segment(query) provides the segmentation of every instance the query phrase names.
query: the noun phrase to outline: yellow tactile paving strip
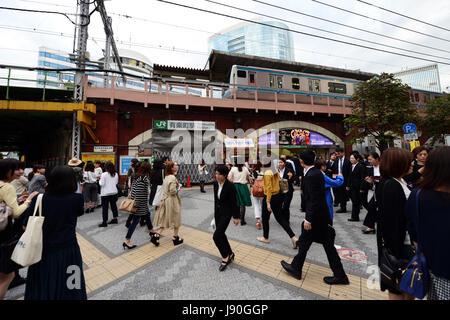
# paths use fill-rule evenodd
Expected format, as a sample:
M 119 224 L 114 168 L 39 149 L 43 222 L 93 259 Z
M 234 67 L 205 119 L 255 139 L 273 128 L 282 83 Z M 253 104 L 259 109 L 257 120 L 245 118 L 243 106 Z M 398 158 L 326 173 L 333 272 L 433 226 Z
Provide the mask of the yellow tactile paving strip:
M 297 280 L 285 272 L 281 266 L 280 261 L 284 260 L 290 263 L 295 253 L 290 257 L 252 246 L 235 241 L 229 240 L 231 246 L 236 256 L 235 263 L 246 268 L 285 282 L 308 291 L 330 299 L 337 300 L 341 299 L 348 300 L 383 300 L 388 298 L 386 293 L 381 292 L 379 289 L 370 289 L 366 287 L 367 279 L 349 274 L 350 285 L 341 286 L 341 285 L 332 286 L 328 285 L 323 282 L 323 277 L 332 275 L 331 269 L 309 263 L 305 263 L 303 271 L 303 276 L 302 280 Z M 212 240 L 212 234 L 187 227 L 183 227 L 182 232 L 190 231 L 189 237 L 186 241 L 186 244 L 207 253 L 218 256 L 219 252 Z
M 324 297 L 335 300 L 382 300 L 387 299 L 387 294 L 382 292 L 378 289 L 369 289 L 366 285 L 367 279 L 349 274 L 350 286 L 331 286 L 323 283 L 323 277 L 331 275 L 331 269 L 305 262 L 302 281 L 292 277 L 283 270 L 280 264 L 281 259 L 291 263 L 293 258 L 232 240 L 228 240 L 236 256 L 234 263 L 249 269 Z M 179 247 L 173 246 L 170 235 L 170 231 L 166 231 L 160 242 L 160 246 L 156 247 L 150 243 L 136 248 L 112 259 L 104 254 L 78 233 L 77 236 L 78 242 L 81 250 L 83 261 L 88 267 L 84 272 L 86 288 L 88 294 L 136 270 Z M 212 234 L 185 226 L 180 227 L 180 233 L 185 240 L 185 244 L 212 255 L 218 256 L 220 261 L 219 253 L 212 239 Z M 17 300 L 24 300 L 22 296 Z

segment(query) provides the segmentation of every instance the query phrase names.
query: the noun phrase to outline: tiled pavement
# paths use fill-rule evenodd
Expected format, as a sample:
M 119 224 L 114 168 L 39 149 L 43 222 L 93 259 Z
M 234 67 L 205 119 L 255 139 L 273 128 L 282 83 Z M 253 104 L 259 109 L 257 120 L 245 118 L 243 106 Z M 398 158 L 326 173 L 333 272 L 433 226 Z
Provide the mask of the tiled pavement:
M 164 232 L 160 246 L 156 247 L 148 241 L 149 237 L 145 227 L 138 227 L 131 241 L 139 246 L 135 249 L 124 252 L 121 246 L 126 232 L 124 225 L 127 216 L 125 212 L 120 213 L 118 225 L 111 225 L 106 228 L 97 228 L 101 215 L 100 209 L 79 219 L 77 236 L 82 251 L 88 295 L 91 300 L 106 299 L 130 300 L 187 299 L 212 300 L 217 299 L 270 299 L 296 300 L 315 299 L 378 300 L 387 298 L 386 294 L 376 289 L 368 289 L 366 268 L 376 261 L 376 250 L 375 235 L 361 235 L 361 223 L 356 225 L 346 221 L 350 214 L 336 214 L 334 226 L 337 234 L 336 243 L 344 248 L 355 249 L 364 253 L 367 257 L 366 261 L 342 260 L 351 282 L 350 286 L 329 286 L 322 281 L 323 277 L 331 274 L 323 248 L 319 245 L 313 243 L 303 270 L 303 279 L 299 281 L 291 277 L 281 268 L 280 261 L 285 260 L 290 262 L 296 253 L 292 248 L 288 237 L 274 219 L 271 219 L 270 244 L 259 243 L 256 239 L 262 232 L 255 227 L 256 221 L 253 217 L 253 208 L 247 208 L 247 226 L 235 226 L 230 224 L 227 234 L 236 257 L 235 262 L 224 272 L 220 273 L 218 269 L 220 258 L 212 239 L 212 230 L 210 226 L 213 202 L 211 187 L 207 188 L 208 193 L 202 195 L 196 187 L 182 190 L 183 224 L 180 233 L 185 240 L 184 245 L 173 247 L 169 231 Z M 291 228 L 298 234 L 304 215 L 299 210 L 299 197 L 297 189 L 291 207 Z M 9 291 L 5 299 L 17 299 L 23 296 L 24 286 Z M 364 209 L 361 214 L 362 219 L 366 213 Z M 26 269 L 20 272 L 26 275 Z

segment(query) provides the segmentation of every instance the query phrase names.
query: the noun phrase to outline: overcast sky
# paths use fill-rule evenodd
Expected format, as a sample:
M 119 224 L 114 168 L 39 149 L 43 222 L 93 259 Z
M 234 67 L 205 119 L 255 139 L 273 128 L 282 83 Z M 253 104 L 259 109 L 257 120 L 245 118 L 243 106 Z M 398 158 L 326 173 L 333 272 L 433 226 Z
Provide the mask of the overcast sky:
M 240 21 L 159 2 L 155 0 L 105 0 L 107 12 L 112 18 L 115 37 L 119 47 L 135 50 L 147 56 L 153 63 L 198 68 L 204 68 L 208 57 L 208 49 L 207 40 L 209 36 Z M 250 0 L 215 0 L 224 3 L 316 27 L 390 45 L 435 55 L 444 58 L 422 57 L 450 63 L 450 32 L 417 22 L 376 8 L 354 0 L 320 0 L 323 2 L 360 13 L 368 16 L 449 40 L 445 41 L 418 34 L 347 13 L 307 0 L 264 0 L 270 3 L 405 40 L 447 51 L 438 51 L 381 37 L 266 6 Z M 0 10 L 0 64 L 36 66 L 38 58 L 38 47 L 43 46 L 72 53 L 74 25 L 62 15 L 20 12 Z M 432 63 L 351 46 L 292 33 L 294 44 L 296 61 L 376 73 L 397 71 L 427 65 Z M 399 0 L 395 1 L 381 0 L 366 0 L 374 4 L 445 28 L 450 29 L 450 0 Z M 0 0 L 1 6 L 75 13 L 77 0 Z M 99 13 L 93 13 L 89 27 L 89 36 L 97 40 L 88 42 L 88 50 L 93 58 L 100 58 L 104 45 L 104 30 Z M 254 20 L 256 15 L 222 7 L 203 0 L 170 0 L 174 2 L 184 4 Z M 293 24 L 288 24 L 291 29 L 370 46 L 377 46 L 313 30 Z M 450 86 L 450 65 L 439 64 L 442 90 Z M 9 28 L 18 28 L 30 30 L 57 32 L 63 35 L 51 35 L 13 30 Z M 128 15 L 139 19 L 127 19 L 117 14 Z M 419 54 L 403 52 L 405 54 L 420 56 Z M 394 49 L 382 48 L 391 51 L 399 51 Z M 189 52 L 177 52 L 185 49 Z

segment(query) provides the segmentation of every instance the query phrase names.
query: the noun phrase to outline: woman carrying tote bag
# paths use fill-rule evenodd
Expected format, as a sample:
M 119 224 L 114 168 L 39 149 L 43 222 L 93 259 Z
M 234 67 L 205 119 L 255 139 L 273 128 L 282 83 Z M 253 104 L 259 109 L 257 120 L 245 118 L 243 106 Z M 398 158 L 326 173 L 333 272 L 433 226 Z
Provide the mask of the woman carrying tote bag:
M 51 172 L 47 188 L 42 200 L 42 211 L 45 218 L 42 230 L 43 241 L 42 258 L 38 263 L 31 265 L 28 269 L 25 293 L 25 300 L 87 300 L 82 258 L 76 235 L 77 217 L 84 215 L 84 201 L 82 195 L 74 192 L 78 189 L 75 173 L 70 166 L 57 166 Z M 28 224 L 27 216 L 32 216 L 36 203 L 35 198 L 25 213 L 24 226 Z

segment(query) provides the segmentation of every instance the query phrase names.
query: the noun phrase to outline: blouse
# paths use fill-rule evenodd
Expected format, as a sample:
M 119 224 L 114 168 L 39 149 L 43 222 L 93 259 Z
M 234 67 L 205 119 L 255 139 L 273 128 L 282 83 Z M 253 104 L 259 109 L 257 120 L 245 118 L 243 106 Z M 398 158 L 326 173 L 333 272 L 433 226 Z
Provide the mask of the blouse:
M 241 173 L 237 167 L 233 167 L 230 171 L 229 175 L 233 182 L 234 183 L 247 184 L 247 176 L 251 175 L 250 174 L 250 173 L 246 167 L 244 166 L 243 165 Z
M 16 189 L 9 183 L 5 183 L 0 181 L 0 202 L 4 201 L 8 206 L 12 208 L 13 212 L 13 218 L 15 219 L 19 217 L 28 207 L 28 204 L 25 203 L 19 206 L 17 200 L 17 196 Z
M 267 199 L 267 202 L 270 202 L 272 196 L 277 194 L 280 192 L 279 179 L 280 181 L 279 175 L 278 173 L 274 175 L 274 173 L 269 169 L 264 172 L 263 180 L 264 192 L 264 193 Z

